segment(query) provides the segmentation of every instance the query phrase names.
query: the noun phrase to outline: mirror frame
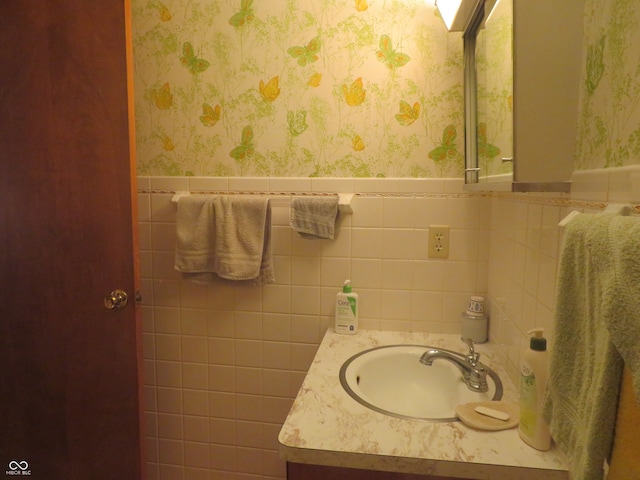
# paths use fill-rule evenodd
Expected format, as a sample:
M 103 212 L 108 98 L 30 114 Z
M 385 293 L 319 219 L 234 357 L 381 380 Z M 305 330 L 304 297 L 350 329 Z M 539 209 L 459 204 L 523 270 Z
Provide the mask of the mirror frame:
M 465 161 L 464 178 L 465 188 L 469 190 L 511 190 L 514 177 L 513 167 L 509 174 L 501 174 L 494 178 L 481 182 L 481 172 L 478 143 L 478 85 L 477 58 L 478 36 L 499 0 L 481 0 L 472 16 L 469 24 L 463 35 L 464 73 L 464 104 L 465 132 Z M 502 162 L 513 162 L 513 158 L 502 158 Z
M 477 151 L 477 110 L 477 82 L 476 59 L 476 41 L 478 32 L 484 20 L 484 2 L 480 2 L 472 17 L 470 24 L 463 34 L 464 76 L 464 89 L 465 149 L 465 184 L 475 184 L 479 183 L 479 163 Z

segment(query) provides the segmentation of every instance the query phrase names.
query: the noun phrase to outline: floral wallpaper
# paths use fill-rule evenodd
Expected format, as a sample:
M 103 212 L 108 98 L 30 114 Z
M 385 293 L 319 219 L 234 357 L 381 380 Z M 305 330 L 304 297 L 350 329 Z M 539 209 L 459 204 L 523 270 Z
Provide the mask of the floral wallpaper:
M 585 37 L 583 78 L 580 86 L 581 100 L 578 127 L 576 159 L 576 169 L 606 168 L 640 164 L 640 3 L 636 0 L 587 0 L 585 15 Z
M 339 177 L 462 177 L 463 168 L 463 70 L 461 34 L 448 33 L 431 0 L 132 0 L 137 164 L 139 175 Z

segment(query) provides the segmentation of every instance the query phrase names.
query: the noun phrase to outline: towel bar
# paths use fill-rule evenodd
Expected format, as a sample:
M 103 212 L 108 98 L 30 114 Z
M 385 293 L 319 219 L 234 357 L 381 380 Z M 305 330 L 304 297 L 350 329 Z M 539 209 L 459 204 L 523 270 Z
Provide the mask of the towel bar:
M 614 214 L 626 216 L 630 214 L 631 208 L 629 205 L 621 204 L 609 204 L 605 209 L 605 213 L 609 213 Z
M 576 216 L 581 213 L 578 211 L 573 210 L 575 211 L 572 211 L 566 216 L 557 224 L 560 229 L 564 229 L 569 222 Z
M 353 214 L 353 209 L 351 204 L 354 194 L 350 193 L 339 193 L 338 196 L 339 196 L 338 209 L 341 213 L 346 214 Z
M 185 196 L 190 194 L 190 192 L 186 191 L 176 191 L 171 200 L 172 203 L 177 204 L 179 200 L 182 196 Z
M 615 204 L 610 204 L 605 208 L 604 212 L 607 213 L 626 216 L 630 214 L 631 210 L 630 205 L 621 204 L 613 203 Z M 580 214 L 580 211 L 572 211 L 557 224 L 560 229 L 564 229 L 567 225 L 576 215 Z
M 346 214 L 353 214 L 353 208 L 351 204 L 354 194 L 352 193 L 338 193 L 339 200 L 338 203 L 338 208 L 341 213 Z M 268 192 L 263 195 L 272 195 L 271 200 L 278 202 L 286 202 L 286 205 L 289 205 L 291 201 L 291 196 L 296 195 L 314 195 L 313 193 L 309 194 L 301 194 L 282 192 L 284 193 L 268 193 Z M 173 204 L 177 204 L 180 198 L 187 195 L 191 195 L 189 191 L 176 191 L 171 200 Z M 223 194 L 225 193 L 220 193 L 216 192 L 216 194 Z M 244 193 L 240 193 L 244 195 Z M 245 193 L 250 194 L 252 193 Z

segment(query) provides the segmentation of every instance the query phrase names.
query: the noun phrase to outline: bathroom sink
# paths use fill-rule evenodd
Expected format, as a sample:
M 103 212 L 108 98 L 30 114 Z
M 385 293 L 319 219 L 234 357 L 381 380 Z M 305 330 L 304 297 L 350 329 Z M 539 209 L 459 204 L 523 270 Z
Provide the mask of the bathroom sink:
M 461 369 L 448 359 L 436 358 L 430 366 L 423 364 L 420 360 L 423 354 L 434 347 L 410 345 L 394 345 L 373 348 L 354 355 L 343 364 L 340 371 L 340 382 L 348 394 L 358 402 L 375 411 L 396 417 L 438 421 L 456 421 L 455 409 L 457 405 L 472 402 L 500 400 L 502 396 L 502 384 L 497 374 L 485 365 L 488 388 L 486 392 L 472 391 L 464 381 Z M 462 354 L 438 348 L 437 350 L 465 358 Z

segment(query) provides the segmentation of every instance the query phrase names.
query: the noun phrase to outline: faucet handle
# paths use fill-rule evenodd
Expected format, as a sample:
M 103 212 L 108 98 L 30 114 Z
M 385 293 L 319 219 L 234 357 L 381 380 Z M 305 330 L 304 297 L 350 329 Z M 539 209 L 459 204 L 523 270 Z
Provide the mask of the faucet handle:
M 469 353 L 467 358 L 471 361 L 472 364 L 477 364 L 479 360 L 480 356 L 480 354 L 475 352 L 474 343 L 472 339 L 470 338 L 461 338 L 464 343 L 469 347 Z

